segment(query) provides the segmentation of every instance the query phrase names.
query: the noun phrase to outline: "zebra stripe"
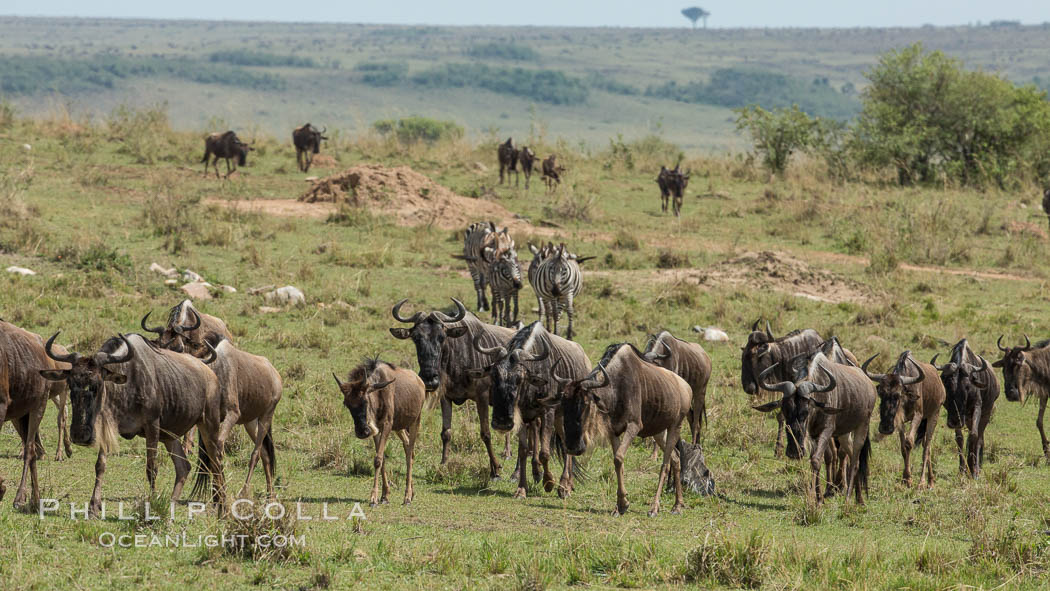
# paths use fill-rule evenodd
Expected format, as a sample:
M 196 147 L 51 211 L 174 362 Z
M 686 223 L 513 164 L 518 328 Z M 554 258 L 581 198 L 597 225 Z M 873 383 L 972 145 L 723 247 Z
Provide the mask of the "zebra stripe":
M 550 325 L 547 330 L 556 335 L 561 313 L 564 309 L 568 317 L 568 326 L 565 338 L 571 339 L 573 334 L 573 320 L 574 316 L 573 301 L 582 288 L 582 274 L 574 256 L 569 252 L 563 243 L 539 264 L 532 282 L 532 286 L 541 302 L 541 320 Z
M 520 268 L 515 251 L 509 250 L 502 253 L 490 269 L 490 286 L 492 293 L 492 310 L 494 322 L 503 326 L 510 326 L 518 321 L 518 293 L 522 285 Z M 513 302 L 513 315 L 511 311 L 511 302 Z
M 477 295 L 477 307 L 479 311 L 488 309 L 489 305 L 485 295 L 485 290 L 487 282 L 487 273 L 484 267 L 485 263 L 481 255 L 485 244 L 489 236 L 497 230 L 492 222 L 477 222 L 469 226 L 464 235 L 464 257 L 467 261 L 468 267 Z

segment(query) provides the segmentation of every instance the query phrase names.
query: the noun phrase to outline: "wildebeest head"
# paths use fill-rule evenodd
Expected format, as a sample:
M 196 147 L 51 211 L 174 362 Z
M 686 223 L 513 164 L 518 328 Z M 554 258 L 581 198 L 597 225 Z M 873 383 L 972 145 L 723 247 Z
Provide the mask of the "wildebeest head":
M 1004 354 L 1003 358 L 992 363 L 992 367 L 1002 368 L 1004 380 L 1005 394 L 1008 401 L 1024 402 L 1026 394 L 1025 390 L 1032 377 L 1032 366 L 1027 354 L 1033 347 L 1029 338 L 1025 335 L 1026 344 L 1022 347 L 1005 348 L 1001 344 L 1002 334 L 997 341 L 997 346 Z
M 776 363 L 759 374 L 759 383 L 765 390 L 782 392 L 782 399 L 752 408 L 761 412 L 769 412 L 777 410 L 783 412 L 788 435 L 787 439 L 786 456 L 792 459 L 800 459 L 803 453 L 805 438 L 809 430 L 809 424 L 815 409 L 828 414 L 835 414 L 841 410 L 829 406 L 825 403 L 814 398 L 813 395 L 830 391 L 836 387 L 836 378 L 819 362 L 818 367 L 828 380 L 828 385 L 823 385 L 807 380 L 796 383 L 786 381 L 775 384 L 768 384 L 764 381 L 776 369 Z
M 646 348 L 642 356 L 645 361 L 652 363 L 660 367 L 671 370 L 672 362 L 672 352 L 670 348 L 660 337 L 662 335 L 651 335 L 648 340 Z
M 396 379 L 385 379 L 377 370 L 382 362 L 375 358 L 366 360 L 351 371 L 348 376 L 346 382 L 342 382 L 333 371 L 333 376 L 343 396 L 343 403 L 350 413 L 354 422 L 355 434 L 360 440 L 379 435 L 379 430 L 376 423 L 376 410 L 380 405 L 379 396 L 383 389 L 394 383 Z
M 910 357 L 910 351 L 905 351 L 900 357 L 897 364 L 890 373 L 882 374 L 870 373 L 867 368 L 878 355 L 874 355 L 862 364 L 862 369 L 870 380 L 876 383 L 876 391 L 880 401 L 879 409 L 880 419 L 878 430 L 883 435 L 890 435 L 905 421 L 904 412 L 905 403 L 918 404 L 918 391 L 909 387 L 925 380 L 925 375 Z M 918 376 L 903 375 L 907 362 L 917 371 Z
M 758 330 L 759 319 L 752 326 L 746 345 L 742 348 L 741 365 L 741 383 L 744 390 L 747 394 L 757 394 L 759 385 L 756 377 L 768 368 L 774 365 L 775 361 L 770 349 L 775 346 L 775 340 L 768 321 L 766 323 L 765 332 Z
M 419 375 L 427 391 L 435 391 L 440 385 L 440 374 L 442 351 L 442 346 L 447 338 L 458 338 L 467 333 L 466 325 L 450 326 L 463 320 L 466 315 L 466 308 L 459 300 L 452 298 L 457 308 L 457 312 L 453 317 L 435 310 L 429 314 L 419 312 L 408 318 L 400 316 L 400 310 L 407 298 L 397 303 L 391 310 L 393 318 L 401 323 L 412 324 L 411 328 L 401 327 L 393 327 L 389 329 L 394 337 L 400 339 L 411 339 L 415 345 L 419 367 Z
M 971 416 L 981 399 L 981 391 L 987 387 L 984 372 L 988 366 L 987 361 L 981 358 L 982 366 L 977 366 L 962 360 L 961 355 L 954 355 L 951 362 L 939 366 L 936 364 L 937 354 L 930 362 L 941 374 L 941 380 L 945 387 L 946 396 L 944 405 L 947 411 L 947 427 L 954 429 L 961 428 L 966 417 Z
M 105 366 L 124 363 L 134 358 L 134 352 L 124 335 L 109 339 L 94 356 L 84 357 L 77 353 L 59 355 L 53 352 L 52 347 L 60 331 L 50 337 L 45 346 L 46 353 L 53 360 L 71 365 L 71 369 L 57 370 L 41 370 L 40 373 L 45 379 L 53 381 L 65 381 L 69 389 L 72 406 L 72 416 L 70 424 L 70 439 L 75 444 L 85 446 L 95 445 L 98 439 L 97 424 L 102 416 L 102 410 L 106 395 L 105 383 L 125 384 L 127 377 Z
M 586 453 L 592 435 L 596 430 L 600 413 L 607 413 L 608 410 L 596 390 L 607 386 L 610 380 L 604 366 L 600 364 L 584 378 L 575 380 L 560 377 L 556 372 L 557 364 L 552 368 L 551 375 L 558 385 L 558 392 L 555 398 L 561 404 L 566 453 L 573 455 L 581 455 Z
M 549 346 L 541 339 L 535 339 L 539 352 L 534 354 L 524 350 L 538 326 L 538 321 L 518 332 L 508 345 L 510 351 L 503 346 L 485 347 L 481 345 L 477 335 L 472 341 L 473 349 L 496 360 L 488 368 L 467 370 L 471 378 L 480 379 L 487 375 L 491 377 L 490 401 L 492 408 L 491 426 L 495 429 L 502 432 L 510 431 L 515 426 L 515 412 L 520 399 L 529 388 L 547 388 L 548 379 L 527 367 L 529 363 L 546 360 L 550 354 Z
M 189 308 L 191 324 L 180 324 L 179 319 L 179 305 L 173 312 L 166 327 L 158 326 L 150 328 L 147 324 L 151 311 L 146 314 L 140 321 L 141 328 L 145 331 L 157 334 L 157 338 L 150 341 L 156 347 L 179 352 L 187 352 L 195 356 L 204 355 L 204 342 L 196 342 L 189 334 L 200 328 L 202 321 L 200 314 L 193 308 Z

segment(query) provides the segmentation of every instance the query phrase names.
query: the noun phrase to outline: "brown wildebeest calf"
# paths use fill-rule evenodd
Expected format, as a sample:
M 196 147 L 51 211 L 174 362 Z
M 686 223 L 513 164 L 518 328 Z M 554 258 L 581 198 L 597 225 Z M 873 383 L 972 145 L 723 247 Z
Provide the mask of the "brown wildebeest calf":
M 684 507 L 679 459 L 676 452 L 681 426 L 688 412 L 692 395 L 689 385 L 680 377 L 672 372 L 645 361 L 642 353 L 628 343 L 610 345 L 596 368 L 582 379 L 571 380 L 551 374 L 560 386 L 563 428 L 567 453 L 576 456 L 585 453 L 594 435 L 603 435 L 609 438 L 614 454 L 614 465 L 618 482 L 616 515 L 623 515 L 629 507 L 624 480 L 624 458 L 633 439 L 637 436 L 645 438 L 662 435 L 664 454 L 656 492 L 648 515 L 654 516 L 659 512 L 660 498 L 669 474 L 675 484 L 675 504 L 671 513 L 678 514 Z
M 1039 342 L 1033 346 L 1026 334 L 1026 344 L 1022 347 L 1005 348 L 1001 345 L 1002 335 L 997 342 L 997 346 L 1004 354 L 1003 358 L 993 363 L 993 367 L 1001 368 L 1003 373 L 1005 394 L 1008 401 L 1024 403 L 1027 397 L 1033 395 L 1039 398 L 1039 407 L 1036 425 L 1040 435 L 1042 450 L 1045 458 L 1050 462 L 1050 444 L 1045 433 L 1043 420 L 1050 391 L 1050 340 Z
M 520 151 L 513 146 L 512 138 L 508 138 L 508 140 L 497 147 L 497 155 L 499 167 L 500 184 L 504 184 L 505 173 L 508 177 L 510 172 L 513 172 L 515 176 L 515 185 L 517 186 L 519 180 L 517 166 Z
M 561 174 L 565 171 L 564 167 L 557 164 L 556 159 L 556 155 L 552 154 L 546 159 L 542 160 L 542 177 L 546 185 L 548 192 L 553 192 L 561 181 Z
M 344 404 L 353 418 L 356 436 L 360 439 L 373 438 L 376 452 L 374 461 L 375 475 L 370 500 L 371 506 L 388 502 L 389 486 L 385 462 L 385 450 L 391 431 L 395 432 L 403 443 L 406 459 L 406 482 L 404 504 L 408 505 L 414 498 L 412 473 L 415 444 L 418 434 L 425 393 L 423 381 L 412 371 L 396 367 L 377 358 L 366 359 L 349 373 L 347 381 L 343 382 L 333 373 L 335 380 L 344 396 Z M 382 496 L 379 496 L 380 478 L 382 482 Z
M 706 421 L 706 389 L 711 376 L 712 366 L 710 357 L 700 345 L 676 338 L 669 331 L 663 331 L 651 337 L 644 353 L 645 359 L 680 376 L 689 384 L 692 391 L 692 398 L 689 413 L 689 421 L 694 445 L 699 442 L 699 433 L 702 426 Z
M 899 430 L 903 468 L 902 481 L 905 486 L 911 487 L 910 454 L 917 441 L 922 441 L 923 452 L 919 483 L 920 487 L 932 487 L 935 479 L 932 462 L 932 444 L 935 431 L 945 397 L 945 391 L 934 366 L 916 360 L 909 351 L 903 351 L 890 372 L 885 374 L 873 374 L 868 372 L 867 367 L 877 355 L 870 358 L 861 366 L 868 377 L 877 384 L 876 388 L 880 403 L 879 407 L 880 419 L 878 430 L 881 435 L 891 435 L 895 430 Z M 904 428 L 907 423 L 911 424 L 909 429 Z

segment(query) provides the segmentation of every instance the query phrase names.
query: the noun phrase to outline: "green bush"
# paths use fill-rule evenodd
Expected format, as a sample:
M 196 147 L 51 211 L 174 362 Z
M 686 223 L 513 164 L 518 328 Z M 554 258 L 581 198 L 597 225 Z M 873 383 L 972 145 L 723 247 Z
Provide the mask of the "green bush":
M 406 118 L 382 120 L 373 123 L 373 128 L 382 135 L 395 137 L 402 143 L 408 144 L 423 141 L 430 143 L 445 140 L 453 140 L 461 138 L 464 133 L 463 127 L 451 121 L 442 121 L 416 116 Z
M 288 55 L 282 55 L 239 49 L 212 52 L 209 56 L 209 61 L 215 63 L 219 62 L 242 66 L 289 67 L 304 68 L 315 68 L 319 65 L 313 58 Z
M 418 86 L 437 88 L 480 88 L 502 94 L 506 94 L 551 104 L 575 105 L 585 103 L 588 97 L 588 88 L 580 79 L 567 76 L 561 71 L 541 69 L 537 70 L 518 68 L 494 68 L 484 64 L 451 63 L 412 75 L 411 81 Z
M 472 45 L 466 52 L 468 56 L 480 59 L 498 59 L 516 61 L 534 61 L 539 59 L 539 54 L 530 47 L 509 42 L 492 42 Z
M 358 64 L 355 68 L 356 71 L 361 72 L 361 82 L 369 85 L 378 87 L 391 86 L 404 82 L 408 71 L 408 65 L 404 62 L 365 62 Z
M 768 111 L 757 105 L 734 110 L 737 115 L 736 126 L 739 131 L 747 131 L 750 135 L 756 150 L 762 158 L 764 166 L 772 173 L 783 173 L 793 152 L 811 146 L 818 124 L 798 107 L 794 104 L 791 108 Z

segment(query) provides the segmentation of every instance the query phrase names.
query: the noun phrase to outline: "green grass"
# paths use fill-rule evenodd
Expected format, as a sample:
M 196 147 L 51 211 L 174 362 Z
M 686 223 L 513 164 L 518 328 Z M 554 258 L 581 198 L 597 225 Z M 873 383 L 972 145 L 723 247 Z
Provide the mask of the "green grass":
M 526 501 L 515 500 L 508 461 L 501 481 L 487 482 L 484 455 L 471 405 L 455 408 L 451 461 L 440 467 L 439 412 L 427 411 L 417 452 L 415 503 L 401 508 L 405 463 L 398 443 L 387 448 L 394 482 L 390 505 L 367 509 L 365 521 L 320 521 L 321 504 L 344 517 L 371 492 L 371 443 L 356 440 L 330 371 L 344 372 L 366 354 L 415 368 L 412 345 L 389 337 L 391 303 L 408 296 L 412 310 L 447 305 L 449 295 L 473 303 L 473 290 L 461 266 L 449 257 L 461 247 L 450 229 L 399 227 L 381 215 L 347 215 L 334 222 L 231 212 L 206 200 L 291 198 L 304 189 L 290 145 L 261 135 L 247 167 L 227 182 L 201 176 L 199 135 L 157 128 L 154 117 L 132 117 L 119 140 L 102 127 L 68 119 L 13 122 L 0 146 L 0 268 L 15 263 L 38 271 L 35 277 L 0 276 L 0 317 L 45 335 L 62 328 L 64 341 L 88 352 L 117 332 L 135 331 L 144 312 L 159 313 L 182 298 L 146 269 L 151 262 L 187 268 L 240 291 L 200 305 L 228 322 L 242 348 L 269 357 L 286 379 L 275 423 L 280 500 L 301 503 L 307 519 L 281 526 L 307 538 L 305 549 L 251 556 L 205 548 L 105 550 L 97 542 L 103 532 L 205 535 L 236 529 L 212 516 L 189 520 L 181 507 L 174 522 L 84 522 L 16 513 L 10 505 L 20 468 L 16 436 L 8 425 L 0 438 L 0 470 L 9 489 L 0 513 L 5 588 L 99 587 L 216 588 L 522 588 L 601 587 L 908 588 L 1041 588 L 1049 562 L 1047 470 L 1033 425 L 1036 406 L 1000 402 L 988 432 L 984 477 L 976 483 L 958 477 L 954 443 L 942 421 L 935 438 L 936 487 L 930 492 L 901 487 L 898 447 L 892 438 L 874 445 L 870 498 L 865 508 L 845 506 L 838 497 L 815 509 L 802 498 L 803 465 L 771 456 L 775 422 L 754 412 L 739 386 L 739 345 L 754 318 L 771 318 L 776 332 L 807 326 L 838 337 L 860 357 L 909 349 L 926 359 L 963 335 L 988 356 L 1001 332 L 1011 339 L 1050 334 L 1045 240 L 1008 233 L 1009 222 L 1046 223 L 1032 192 L 1021 194 L 885 187 L 875 183 L 829 185 L 818 163 L 801 162 L 771 185 L 754 165 L 738 158 L 686 158 L 693 173 L 680 220 L 661 214 L 654 178 L 665 155 L 632 143 L 629 168 L 621 147 L 591 154 L 551 141 L 568 170 L 558 198 L 495 185 L 494 142 L 404 146 L 372 136 L 332 142 L 326 149 L 344 168 L 361 161 L 410 165 L 461 194 L 488 194 L 512 211 L 536 221 L 560 203 L 590 203 L 586 222 L 560 217 L 556 235 L 515 236 L 525 261 L 527 239 L 565 241 L 580 255 L 594 255 L 577 308 L 578 339 L 593 360 L 610 342 L 634 341 L 663 327 L 689 339 L 691 325 L 723 327 L 733 344 L 707 346 L 714 363 L 704 450 L 722 497 L 688 499 L 684 515 L 669 515 L 645 517 L 659 468 L 639 441 L 627 456 L 628 516 L 614 518 L 615 482 L 609 450 L 600 446 L 586 460 L 590 477 L 566 502 L 533 486 Z M 696 282 L 692 273 L 754 249 L 780 251 L 851 281 L 868 293 L 864 302 L 824 303 L 769 289 Z M 107 504 L 139 507 L 147 499 L 143 441 L 137 438 L 109 459 L 103 492 Z M 68 462 L 40 462 L 42 494 L 69 504 L 89 499 L 95 454 L 79 447 Z M 248 287 L 293 284 L 306 292 L 307 306 L 266 315 Z M 145 165 L 128 147 L 154 131 L 171 157 Z M 240 486 L 250 450 L 242 432 L 227 464 L 230 487 Z M 163 503 L 174 478 L 169 461 L 161 458 L 158 495 Z M 44 445 L 54 452 L 54 408 L 43 422 Z M 1006 279 L 961 274 L 973 270 L 1011 275 Z M 534 296 L 526 289 L 521 300 L 529 311 Z

